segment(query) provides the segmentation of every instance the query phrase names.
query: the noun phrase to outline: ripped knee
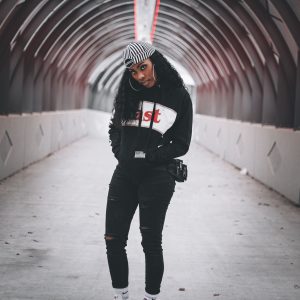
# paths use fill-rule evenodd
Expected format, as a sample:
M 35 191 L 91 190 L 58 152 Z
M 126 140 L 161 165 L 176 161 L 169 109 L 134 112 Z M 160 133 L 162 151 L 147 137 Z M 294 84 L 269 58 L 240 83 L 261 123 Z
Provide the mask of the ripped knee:
M 109 254 L 121 254 L 125 253 L 125 248 L 127 245 L 127 238 L 122 238 L 122 237 L 110 234 L 105 234 L 104 237 L 105 240 L 108 253 Z
M 106 242 L 112 243 L 116 244 L 114 243 L 119 243 L 123 245 L 127 245 L 127 236 L 122 236 L 111 234 L 104 234 L 104 238 Z
M 141 225 L 140 230 L 142 234 L 143 232 L 151 230 L 151 228 L 146 226 L 142 226 Z
M 115 237 L 111 235 L 106 235 L 105 233 L 104 238 L 106 241 L 110 241 L 115 239 Z

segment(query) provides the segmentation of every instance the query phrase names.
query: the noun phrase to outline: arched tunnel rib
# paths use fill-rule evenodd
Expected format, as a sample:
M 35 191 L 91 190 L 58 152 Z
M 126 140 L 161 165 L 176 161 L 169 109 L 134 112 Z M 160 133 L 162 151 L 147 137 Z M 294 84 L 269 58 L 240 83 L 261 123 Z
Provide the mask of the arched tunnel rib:
M 296 1 L 231 1 L 168 1 L 160 1 L 160 6 L 153 43 L 162 51 L 175 59 L 180 59 L 185 67 L 194 77 L 196 84 L 196 111 L 202 114 L 285 127 L 299 128 L 299 94 L 297 90 L 299 80 L 297 75 L 299 50 L 299 19 Z M 88 103 L 84 99 L 88 87 L 87 83 L 95 67 L 113 53 L 121 50 L 126 43 L 134 38 L 134 1 L 5 1 L 0 2 L 1 70 L 1 87 L 3 98 L 1 102 L 1 114 L 81 108 Z M 109 94 L 114 93 L 104 86 Z M 108 68 L 108 74 L 114 73 Z
M 104 204 L 106 181 L 114 163 L 121 165 L 123 161 L 111 152 L 111 121 L 117 90 L 123 91 L 124 86 L 119 84 L 125 68 L 122 59 L 123 48 L 130 42 L 136 40 L 148 41 L 169 59 L 183 79 L 192 103 L 184 90 L 163 93 L 156 99 L 156 92 L 164 88 L 156 62 L 153 70 L 155 97 L 141 99 L 142 118 L 131 123 L 144 127 L 149 132 L 170 121 L 170 126 L 160 137 L 162 142 L 167 135 L 172 139 L 165 149 L 175 157 L 169 150 L 177 137 L 179 145 L 182 140 L 176 132 L 189 132 L 192 124 L 192 143 L 186 142 L 184 148 L 188 153 L 182 158 L 188 166 L 188 180 L 178 194 L 178 210 L 173 215 L 177 237 L 184 236 L 184 242 L 170 241 L 182 255 L 182 246 L 193 245 L 192 258 L 182 260 L 190 286 L 185 292 L 174 290 L 175 299 L 199 299 L 199 283 L 206 286 L 200 292 L 207 295 L 208 282 L 214 290 L 217 283 L 224 287 L 223 298 L 253 300 L 259 293 L 258 299 L 299 299 L 299 274 L 300 240 L 295 238 L 299 235 L 299 212 L 285 198 L 300 206 L 300 0 L 0 0 L 0 206 L 1 242 L 6 234 L 14 242 L 1 244 L 0 259 L 4 259 L 0 288 L 0 298 L 58 299 L 48 279 L 52 274 L 62 286 L 62 298 L 74 299 L 107 298 L 93 288 L 96 276 L 101 275 L 93 261 L 94 253 L 82 255 L 82 248 L 96 250 L 94 238 L 99 233 L 90 210 L 100 203 Z M 69 253 L 52 252 L 61 236 L 65 247 L 66 235 L 71 248 L 83 259 L 84 268 L 74 275 L 74 260 L 70 260 L 69 274 L 62 276 L 61 263 Z M 28 246 L 38 240 L 24 241 L 24 226 L 36 226 L 44 241 L 36 247 Z M 162 173 L 174 191 L 174 180 L 166 172 L 170 160 L 162 159 L 153 173 L 157 180 Z M 31 284 L 35 275 L 39 282 L 27 295 L 21 291 L 29 280 Z M 43 232 L 45 222 L 55 224 L 52 240 L 48 235 L 53 228 Z M 74 293 L 74 280 L 80 278 L 89 284 L 77 284 L 80 293 Z M 211 257 L 219 258 L 219 270 L 211 265 Z M 207 248 L 207 258 L 198 260 L 199 251 L 204 254 L 204 243 Z M 16 268 L 19 276 L 30 274 L 26 280 L 15 280 Z M 210 270 L 215 280 L 207 280 L 204 270 Z M 75 223 L 65 218 L 66 210 L 75 218 Z M 40 272 L 32 272 L 33 263 L 38 262 Z M 105 217 L 105 210 L 101 208 L 94 216 Z M 252 290 L 244 292 L 245 283 L 239 280 L 246 280 Z M 10 233 L 18 222 L 22 231 Z M 40 261 L 50 257 L 52 263 L 40 265 Z M 24 256 L 28 253 L 42 253 L 36 262 L 34 255 Z M 190 283 L 191 275 L 188 264 L 197 275 Z M 182 117 L 180 112 L 188 106 L 190 111 Z M 93 240 L 87 241 L 85 232 L 93 235 Z M 43 285 L 36 274 L 46 276 Z M 88 264 L 92 261 L 95 273 L 91 273 Z M 55 267 L 50 273 L 42 266 Z M 140 97 L 145 94 L 135 90 L 135 96 Z M 85 230 L 87 224 L 92 224 L 92 231 Z M 128 144 L 122 135 L 120 145 Z M 248 232 L 244 235 L 240 230 L 239 224 Z M 148 110 L 152 101 L 158 105 Z M 224 262 L 229 267 L 225 277 Z M 34 207 L 39 213 L 38 218 L 33 212 Z M 90 276 L 83 278 L 84 269 Z M 66 289 L 67 278 L 72 284 Z M 143 158 L 149 158 L 147 148 Z M 12 228 L 5 223 L 12 220 Z M 83 238 L 77 240 L 79 230 Z M 214 273 L 217 269 L 219 283 Z M 61 217 L 63 223 L 55 223 Z M 172 275 L 168 280 L 174 283 Z M 205 279 L 198 276 L 202 272 Z

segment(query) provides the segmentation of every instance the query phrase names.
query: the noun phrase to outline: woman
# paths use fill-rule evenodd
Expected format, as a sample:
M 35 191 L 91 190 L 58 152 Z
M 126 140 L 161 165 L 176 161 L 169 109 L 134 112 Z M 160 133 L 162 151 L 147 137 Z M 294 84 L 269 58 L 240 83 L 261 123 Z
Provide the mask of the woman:
M 139 207 L 140 227 L 143 250 L 145 254 L 145 293 L 144 300 L 158 299 L 164 268 L 162 249 L 162 233 L 166 212 L 174 191 L 175 181 L 167 169 L 167 165 L 173 158 L 184 155 L 189 150 L 192 128 L 192 104 L 188 93 L 184 86 L 182 79 L 177 72 L 164 57 L 150 44 L 142 42 L 132 42 L 125 49 L 123 53 L 123 60 L 126 68 L 123 74 L 114 103 L 114 113 L 110 124 L 109 135 L 113 152 L 118 162 L 110 183 L 107 201 L 105 238 L 109 268 L 115 293 L 114 299 L 129 299 L 128 286 L 128 262 L 125 248 L 127 244 L 128 234 L 131 222 L 137 207 Z

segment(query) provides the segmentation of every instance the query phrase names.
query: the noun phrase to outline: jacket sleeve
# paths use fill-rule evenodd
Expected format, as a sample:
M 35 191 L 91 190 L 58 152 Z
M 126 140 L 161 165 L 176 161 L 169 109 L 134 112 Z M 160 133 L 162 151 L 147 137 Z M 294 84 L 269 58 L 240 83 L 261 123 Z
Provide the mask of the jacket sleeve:
M 112 148 L 112 151 L 115 157 L 118 159 L 119 154 L 120 150 L 121 134 L 121 129 L 116 127 L 113 123 L 112 120 L 109 124 L 109 131 L 108 129 L 110 143 Z
M 189 148 L 192 134 L 192 127 L 193 117 L 192 104 L 189 93 L 186 90 L 182 97 L 183 97 L 180 112 L 174 124 L 170 129 L 170 133 L 167 138 L 163 145 L 155 149 L 150 150 L 146 155 L 146 159 L 150 162 L 158 162 L 158 163 L 170 161 L 172 159 L 186 154 Z

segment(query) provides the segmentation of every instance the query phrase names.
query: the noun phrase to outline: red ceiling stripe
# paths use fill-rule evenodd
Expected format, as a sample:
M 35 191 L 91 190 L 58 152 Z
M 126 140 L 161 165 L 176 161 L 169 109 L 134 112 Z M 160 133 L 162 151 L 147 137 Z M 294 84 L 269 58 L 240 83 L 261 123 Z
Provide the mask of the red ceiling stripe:
M 151 35 L 150 33 L 151 42 L 153 42 L 154 36 L 156 29 L 157 18 L 158 18 L 160 4 L 160 0 L 156 0 L 156 4 L 154 17 L 152 25 Z
M 139 0 L 134 0 L 134 28 L 135 40 L 138 40 L 138 36 L 137 23 L 137 1 Z

